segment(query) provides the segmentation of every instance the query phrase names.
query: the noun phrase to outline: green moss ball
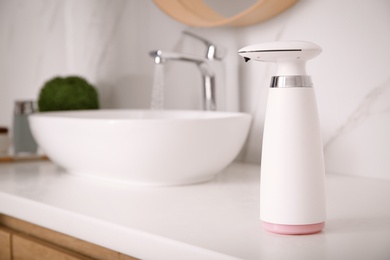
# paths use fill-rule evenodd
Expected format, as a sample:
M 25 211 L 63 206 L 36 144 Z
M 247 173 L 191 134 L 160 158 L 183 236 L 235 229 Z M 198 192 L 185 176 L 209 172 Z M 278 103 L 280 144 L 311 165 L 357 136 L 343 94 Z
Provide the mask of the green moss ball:
M 98 93 L 96 89 L 83 78 L 78 76 L 70 76 L 66 77 L 56 77 L 46 82 L 40 91 L 38 99 L 38 107 L 41 112 L 48 111 L 71 110 L 80 110 L 97 109 L 99 108 Z

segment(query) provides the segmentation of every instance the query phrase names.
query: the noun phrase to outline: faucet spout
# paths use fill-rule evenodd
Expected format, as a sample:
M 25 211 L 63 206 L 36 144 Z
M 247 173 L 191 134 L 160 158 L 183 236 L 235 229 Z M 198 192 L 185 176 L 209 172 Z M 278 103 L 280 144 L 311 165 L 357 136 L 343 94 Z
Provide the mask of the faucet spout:
M 203 104 L 204 110 L 211 111 L 216 110 L 215 97 L 215 78 L 214 73 L 207 58 L 200 57 L 195 55 L 188 54 L 176 52 L 171 52 L 159 50 L 154 50 L 149 53 L 154 60 L 155 64 L 162 64 L 166 62 L 173 61 L 178 61 L 189 62 L 193 63 L 197 65 L 202 75 L 203 83 L 203 97 L 204 101 Z
M 155 63 L 162 63 L 170 60 L 174 60 L 190 62 L 194 63 L 198 65 L 206 62 L 206 59 L 195 55 L 188 54 L 176 52 L 172 52 L 160 50 L 154 50 L 149 53 L 151 57 L 155 58 Z

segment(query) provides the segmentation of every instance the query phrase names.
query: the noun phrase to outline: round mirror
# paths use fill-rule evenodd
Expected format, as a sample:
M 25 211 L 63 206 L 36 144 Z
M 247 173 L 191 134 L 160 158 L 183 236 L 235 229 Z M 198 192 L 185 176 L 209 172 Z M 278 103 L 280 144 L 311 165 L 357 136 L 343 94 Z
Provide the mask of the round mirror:
M 252 6 L 258 1 L 256 0 L 203 0 L 204 3 L 210 8 L 223 17 L 227 17 L 226 18 L 235 16 L 242 12 L 243 12 L 248 9 Z
M 191 26 L 200 27 L 233 26 L 245 26 L 255 24 L 271 18 L 287 9 L 297 2 L 299 0 L 153 0 L 154 2 L 160 9 L 173 18 L 178 21 Z

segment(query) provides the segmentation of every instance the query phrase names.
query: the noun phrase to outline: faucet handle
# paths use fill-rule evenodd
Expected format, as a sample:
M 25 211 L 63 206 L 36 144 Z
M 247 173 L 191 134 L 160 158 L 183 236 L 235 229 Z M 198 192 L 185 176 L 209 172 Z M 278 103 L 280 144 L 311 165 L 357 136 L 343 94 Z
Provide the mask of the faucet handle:
M 208 40 L 191 32 L 187 31 L 183 31 L 183 34 L 189 36 L 202 42 L 206 45 L 207 49 L 206 58 L 209 60 L 222 60 L 223 57 L 225 53 L 219 48 L 217 50 L 217 46 L 215 44 Z

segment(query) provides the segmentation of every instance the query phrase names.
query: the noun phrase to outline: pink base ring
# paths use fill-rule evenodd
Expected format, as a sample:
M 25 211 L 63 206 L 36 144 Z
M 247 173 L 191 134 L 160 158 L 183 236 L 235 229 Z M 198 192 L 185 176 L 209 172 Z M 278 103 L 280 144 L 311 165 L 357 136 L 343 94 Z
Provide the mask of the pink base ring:
M 299 235 L 312 234 L 320 232 L 325 226 L 325 222 L 303 225 L 290 225 L 276 224 L 262 221 L 262 224 L 263 228 L 270 232 L 279 234 L 294 235 Z

